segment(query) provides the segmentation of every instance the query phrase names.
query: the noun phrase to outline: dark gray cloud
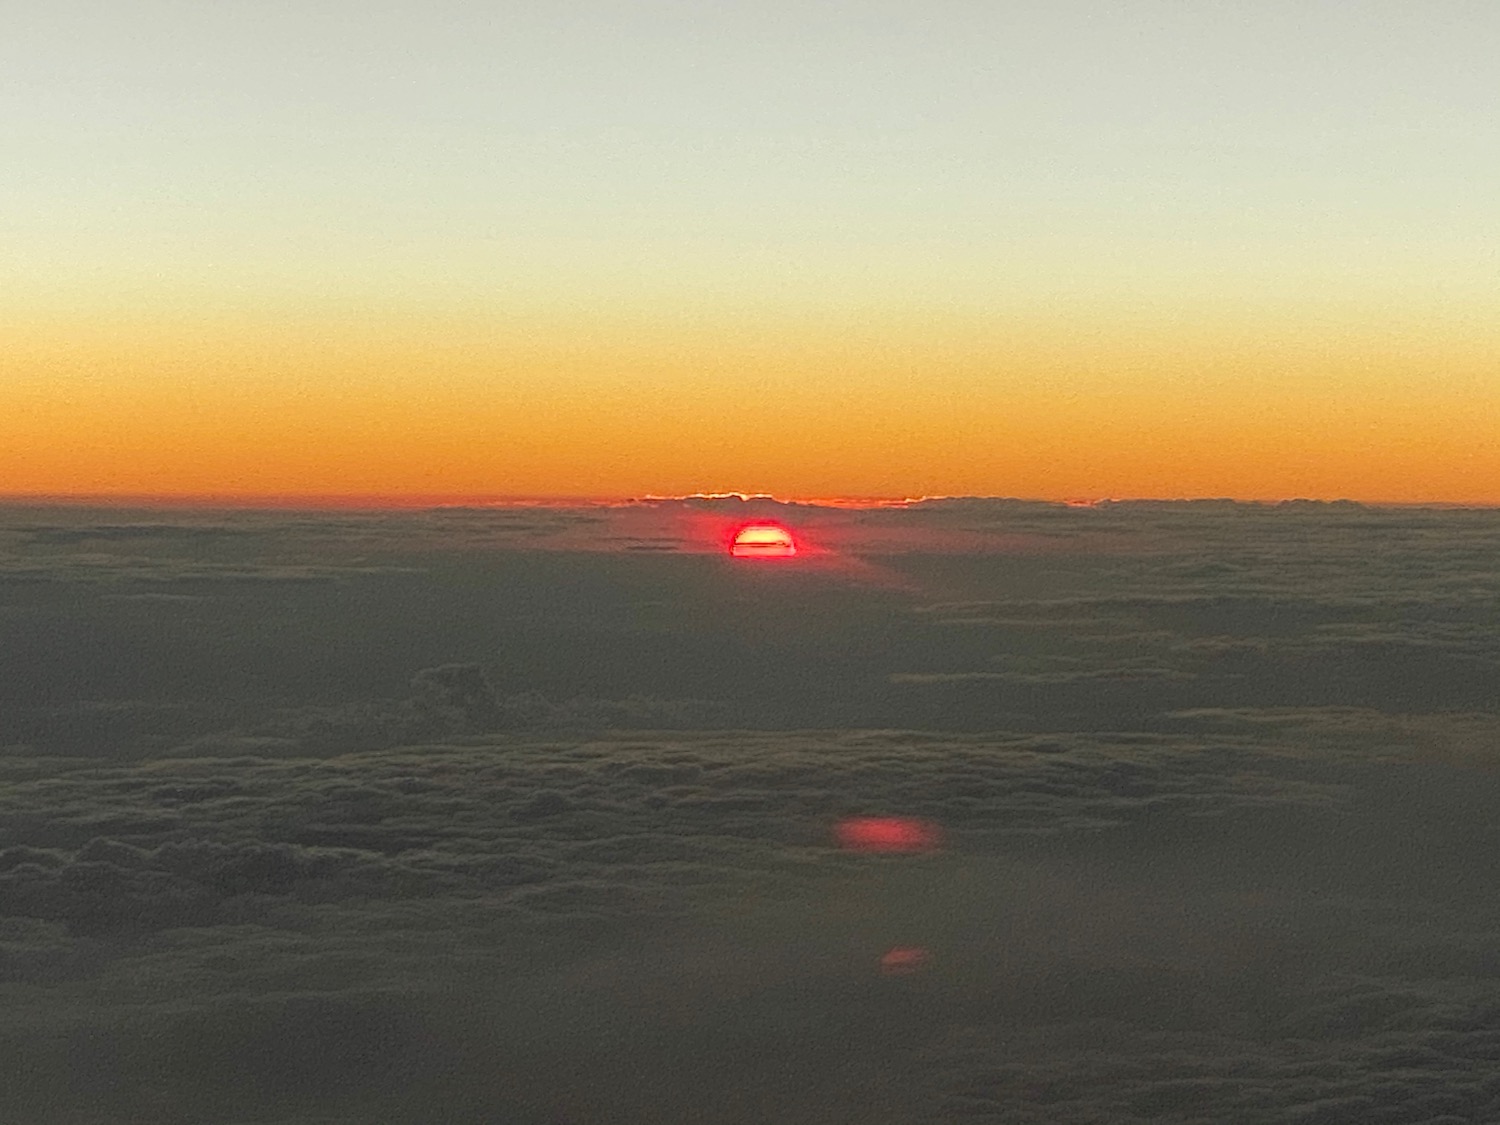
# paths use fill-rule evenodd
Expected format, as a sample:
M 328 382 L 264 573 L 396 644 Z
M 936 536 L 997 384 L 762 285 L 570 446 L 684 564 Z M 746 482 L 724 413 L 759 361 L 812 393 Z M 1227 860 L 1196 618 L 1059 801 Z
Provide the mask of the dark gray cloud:
M 372 513 L 129 513 L 35 508 L 0 511 L 0 1119 L 55 1125 L 398 1123 L 881 1122 L 1487 1122 L 1500 1119 L 1500 857 L 1493 826 L 1500 795 L 1500 516 L 1336 505 L 1106 504 L 1086 508 L 966 499 L 866 512 L 710 499 L 604 509 Z M 842 564 L 773 572 L 732 566 L 702 535 L 735 517 L 771 513 L 810 530 Z M 947 845 L 934 855 L 881 856 L 840 851 L 832 827 L 849 815 L 918 817 L 941 825 Z M 881 956 L 897 945 L 929 952 L 920 972 L 882 975 Z
M 150 1065 L 166 1084 L 120 1097 L 194 1104 L 182 1065 L 219 1097 L 251 1098 L 252 1083 L 215 1051 L 248 1051 L 262 1079 L 275 1059 L 307 1089 L 353 1089 L 394 1065 L 427 1089 L 445 1072 L 433 1044 L 460 1049 L 471 1035 L 545 1066 L 484 1104 L 538 1122 L 567 1100 L 563 1066 L 620 1086 L 618 1102 L 586 1090 L 570 1094 L 583 1120 L 628 1120 L 620 1106 L 663 1099 L 665 1120 L 686 1120 L 709 1104 L 668 1079 L 670 1063 L 723 1067 L 746 1035 L 810 1047 L 832 1026 L 857 1053 L 839 1073 L 851 1084 L 879 1069 L 889 1105 L 934 1116 L 1005 1120 L 1309 1119 L 1379 1106 L 1390 1120 L 1443 1105 L 1481 1121 L 1500 1092 L 1483 1084 L 1500 1000 L 1500 907 L 1475 891 L 1500 874 L 1494 857 L 1465 872 L 1444 861 L 1485 838 L 1500 778 L 1421 762 L 1398 740 L 1361 760 L 1242 732 L 1217 738 L 1139 735 L 968 736 L 915 732 L 641 735 L 566 741 L 489 735 L 326 759 L 173 759 L 39 776 L 17 759 L 0 808 L 0 902 L 6 903 L 6 976 L 19 989 L 72 979 L 105 981 L 119 1008 L 79 1007 L 74 1034 L 111 1025 L 154 989 L 154 1015 L 135 1016 L 176 1046 L 169 1059 L 94 1031 L 101 1068 Z M 841 815 L 897 812 L 940 821 L 951 846 L 933 859 L 878 860 L 836 852 L 830 829 Z M 802 1111 L 864 1096 L 787 1061 L 769 1087 Z M 874 969 L 882 949 L 905 941 L 932 949 L 934 968 L 907 982 L 881 980 Z M 304 1027 L 335 1028 L 356 1047 L 341 1061 L 305 1062 L 319 1040 Z M 474 1097 L 498 1075 L 469 1042 L 459 1082 Z M 23 1049 L 38 1067 L 64 1065 L 33 1037 Z M 1420 824 L 1428 835 L 1414 864 L 1407 830 Z M 32 1028 L 42 1011 L 20 1010 L 12 1026 Z M 725 1081 L 762 1082 L 753 1066 Z

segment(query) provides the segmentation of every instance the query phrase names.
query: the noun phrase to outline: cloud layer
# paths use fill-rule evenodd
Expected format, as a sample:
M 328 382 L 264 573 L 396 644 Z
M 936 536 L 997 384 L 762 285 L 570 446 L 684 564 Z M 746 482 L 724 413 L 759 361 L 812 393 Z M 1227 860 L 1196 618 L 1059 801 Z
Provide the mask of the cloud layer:
M 115 513 L 17 508 L 0 516 L 0 1088 L 0 1117 L 42 1125 L 452 1123 L 1049 1122 L 1487 1122 L 1500 1117 L 1500 863 L 1492 817 L 1500 801 L 1500 523 L 1493 513 L 1224 504 L 1059 506 L 961 500 L 866 512 L 707 499 L 613 509 L 383 513 Z M 826 552 L 806 571 L 744 569 L 705 545 L 719 525 L 772 511 Z M 943 846 L 882 855 L 839 846 L 847 817 L 906 818 L 932 825 Z M 916 951 L 910 972 L 886 972 L 892 950 Z
M 1489 894 L 1500 863 L 1477 855 L 1500 784 L 1493 774 L 1416 762 L 1394 741 L 1383 763 L 1238 736 L 960 736 L 907 732 L 760 734 L 746 732 L 559 741 L 492 736 L 324 759 L 171 759 L 109 769 L 95 762 L 7 758 L 0 855 L 10 1042 L 42 1084 L 12 1089 L 10 1111 L 32 1120 L 79 1120 L 62 1075 L 83 1064 L 116 1115 L 156 1098 L 208 1115 L 289 1067 L 292 1091 L 347 1102 L 367 1082 L 390 1097 L 441 1086 L 433 1042 L 458 1050 L 476 1030 L 522 1055 L 546 1043 L 545 1080 L 483 1102 L 495 1066 L 469 1057 L 448 1081 L 489 1107 L 541 1122 L 560 1097 L 582 1121 L 616 1121 L 659 1098 L 664 1120 L 688 1120 L 708 1104 L 672 1076 L 680 1054 L 725 1069 L 724 1082 L 757 1089 L 771 1025 L 792 1043 L 816 1044 L 826 1028 L 859 1024 L 842 1076 L 801 1072 L 772 1083 L 795 1121 L 845 1097 L 866 1067 L 901 1075 L 894 1103 L 948 1120 L 1346 1119 L 1361 1106 L 1391 1110 L 1366 1120 L 1484 1120 L 1500 1091 L 1486 1083 L 1500 1004 L 1499 915 Z M 845 815 L 894 812 L 943 824 L 949 845 L 937 856 L 871 857 L 840 851 L 833 829 Z M 930 950 L 931 966 L 899 981 L 878 974 L 880 956 L 901 943 Z M 334 1038 L 345 1055 L 288 1058 Z M 126 1044 L 114 1027 L 151 1028 L 153 1038 Z M 546 1006 L 543 1012 L 508 1007 L 518 994 Z M 612 1039 L 629 1011 L 637 1039 Z M 383 1071 L 402 1062 L 405 1087 Z

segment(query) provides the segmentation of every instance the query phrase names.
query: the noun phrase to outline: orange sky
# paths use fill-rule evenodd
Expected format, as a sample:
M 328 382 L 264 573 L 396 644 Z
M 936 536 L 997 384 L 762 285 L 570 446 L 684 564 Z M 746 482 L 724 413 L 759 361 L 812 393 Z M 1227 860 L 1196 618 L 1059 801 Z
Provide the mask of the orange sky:
M 1280 334 L 1205 316 L 1192 331 L 1117 314 L 1090 324 L 1053 315 L 701 319 L 469 316 L 370 310 L 189 319 L 36 317 L 0 360 L 0 477 L 6 493 L 615 496 L 745 490 L 787 496 L 987 494 L 1045 498 L 1120 496 L 1344 497 L 1375 502 L 1500 503 L 1500 379 L 1483 335 L 1445 324 L 1298 326 L 1282 317 Z
M 38 7 L 0 39 L 0 108 L 13 175 L 0 188 L 0 494 L 603 496 L 738 491 L 790 496 L 1291 497 L 1500 504 L 1500 303 L 1492 252 L 1500 226 L 1488 8 L 1447 0 L 1417 6 L 1195 5 L 983 4 L 533 5 L 496 20 L 494 5 L 457 0 L 437 15 L 425 7 L 272 6 Z

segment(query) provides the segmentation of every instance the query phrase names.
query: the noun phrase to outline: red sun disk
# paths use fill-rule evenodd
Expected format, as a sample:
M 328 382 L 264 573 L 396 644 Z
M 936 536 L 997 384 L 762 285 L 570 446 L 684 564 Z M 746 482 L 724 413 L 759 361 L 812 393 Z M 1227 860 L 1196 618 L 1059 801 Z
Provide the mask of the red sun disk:
M 772 523 L 756 523 L 744 526 L 737 531 L 731 543 L 730 554 L 738 558 L 787 558 L 796 556 L 796 545 L 790 531 L 781 525 Z

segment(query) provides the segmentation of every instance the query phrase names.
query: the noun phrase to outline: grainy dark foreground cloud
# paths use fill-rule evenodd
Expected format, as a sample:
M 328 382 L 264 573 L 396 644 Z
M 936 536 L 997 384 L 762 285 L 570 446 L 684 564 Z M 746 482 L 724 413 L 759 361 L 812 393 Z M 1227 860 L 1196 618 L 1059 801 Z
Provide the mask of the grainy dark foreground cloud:
M 1500 1120 L 1500 647 L 1500 514 L 1329 506 L 1117 505 L 1087 510 L 975 500 L 880 512 L 777 509 L 825 552 L 806 570 L 745 568 L 711 548 L 736 505 L 393 514 L 111 512 L 13 507 L 0 517 L 0 1119 L 55 1125 L 416 1123 L 1277 1122 L 1454 1124 Z M 849 817 L 900 817 L 941 828 L 941 847 L 873 852 L 839 846 Z

